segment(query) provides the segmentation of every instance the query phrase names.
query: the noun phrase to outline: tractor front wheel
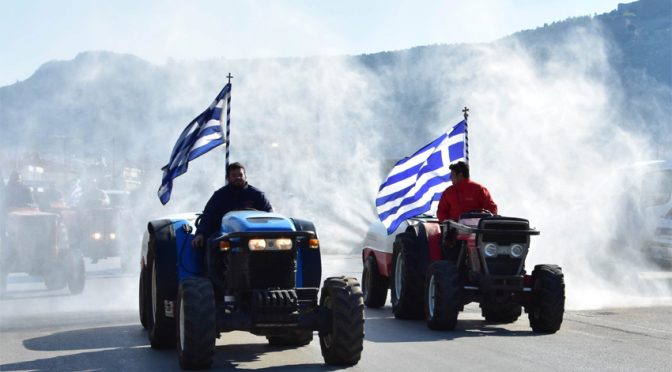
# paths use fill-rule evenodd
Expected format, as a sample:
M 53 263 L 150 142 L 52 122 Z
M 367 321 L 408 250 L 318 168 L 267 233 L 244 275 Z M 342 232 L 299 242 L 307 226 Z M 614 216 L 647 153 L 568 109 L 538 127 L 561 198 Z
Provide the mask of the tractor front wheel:
M 355 278 L 343 277 L 332 277 L 326 279 L 321 292 L 320 301 L 321 310 L 328 313 L 329 323 L 319 331 L 320 346 L 325 363 L 332 365 L 356 365 L 360 359 L 363 348 L 364 330 L 363 296 L 359 284 Z
M 425 286 L 425 316 L 428 327 L 433 330 L 454 330 L 459 313 L 462 307 L 462 288 L 457 267 L 453 262 L 447 261 L 436 261 L 429 266 Z
M 554 333 L 559 330 L 563 320 L 565 297 L 565 291 L 564 276 L 560 267 L 556 265 L 536 265 L 532 273 L 533 285 L 531 304 L 527 310 L 531 328 L 534 332 L 543 333 Z
M 215 350 L 216 334 L 215 303 L 212 282 L 206 278 L 193 277 L 183 280 L 178 291 L 177 309 L 177 336 L 178 340 L 177 345 L 180 368 L 187 369 L 200 369 L 209 368 L 212 364 Z

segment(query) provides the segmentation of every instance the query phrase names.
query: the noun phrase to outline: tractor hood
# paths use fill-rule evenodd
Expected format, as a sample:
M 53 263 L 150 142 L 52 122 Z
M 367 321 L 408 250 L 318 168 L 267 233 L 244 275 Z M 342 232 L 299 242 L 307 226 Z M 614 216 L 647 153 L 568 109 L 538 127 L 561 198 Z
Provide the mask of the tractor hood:
M 233 211 L 228 213 L 222 218 L 221 229 L 221 233 L 244 232 L 273 231 L 296 231 L 293 223 L 290 219 L 278 214 L 260 211 Z

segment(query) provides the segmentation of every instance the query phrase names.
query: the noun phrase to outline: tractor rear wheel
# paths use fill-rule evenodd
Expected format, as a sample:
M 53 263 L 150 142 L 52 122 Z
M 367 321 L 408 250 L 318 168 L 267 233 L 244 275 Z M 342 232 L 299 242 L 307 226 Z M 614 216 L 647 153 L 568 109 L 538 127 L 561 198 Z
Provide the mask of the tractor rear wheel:
M 150 343 L 152 348 L 157 349 L 165 349 L 174 348 L 176 343 L 173 302 L 167 300 L 167 295 L 162 285 L 165 281 L 162 280 L 163 270 L 168 269 L 159 267 L 156 260 L 154 256 L 150 260 L 150 294 L 151 304 L 148 326 Z
M 379 308 L 385 305 L 387 297 L 387 293 L 389 285 L 389 279 L 382 276 L 379 272 L 375 256 L 371 255 L 365 259 L 362 277 L 362 284 L 364 303 L 368 308 Z
M 531 304 L 527 310 L 531 328 L 534 332 L 543 333 L 554 333 L 559 330 L 563 320 L 565 297 L 565 291 L 564 276 L 560 267 L 556 265 L 536 265 L 532 273 L 533 285 Z
M 363 296 L 359 284 L 355 278 L 343 277 L 332 277 L 325 280 L 320 297 L 320 307 L 329 313 L 330 324 L 320 330 L 319 335 L 321 350 L 325 363 L 332 365 L 356 365 L 360 359 L 363 348 L 364 330 Z
M 149 318 L 151 315 L 149 312 L 151 300 L 150 295 L 150 289 L 148 289 L 149 286 L 148 271 L 146 267 L 142 267 L 139 277 L 139 315 L 141 323 L 144 329 L 147 329 L 149 324 Z
M 396 236 L 393 247 L 392 277 L 391 280 L 391 295 L 392 309 L 396 318 L 403 319 L 422 319 L 423 315 L 423 308 L 422 304 L 423 296 L 423 289 L 425 274 L 421 264 L 420 250 L 427 247 L 420 247 L 417 239 L 414 235 L 407 233 L 401 233 Z

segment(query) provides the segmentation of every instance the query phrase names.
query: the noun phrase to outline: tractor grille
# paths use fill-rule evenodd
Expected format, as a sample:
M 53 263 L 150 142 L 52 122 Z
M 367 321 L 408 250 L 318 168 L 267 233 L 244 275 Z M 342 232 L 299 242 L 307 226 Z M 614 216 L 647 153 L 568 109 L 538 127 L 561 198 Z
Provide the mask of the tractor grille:
M 486 258 L 486 264 L 491 275 L 517 275 L 520 273 L 518 271 L 521 266 L 522 259 L 517 258 L 513 258 L 509 256 L 500 256 L 493 258 Z
M 529 231 L 529 223 L 527 220 L 519 219 L 506 219 L 499 218 L 495 219 L 482 219 L 479 228 L 488 230 Z M 500 245 L 508 245 L 516 243 L 526 244 L 529 240 L 529 234 L 524 233 L 518 234 L 490 232 L 484 232 L 482 235 L 482 241 L 487 242 L 494 242 Z
M 250 288 L 256 289 L 277 288 L 287 289 L 295 287 L 296 267 L 296 259 L 295 261 L 296 251 L 292 251 L 276 252 L 257 252 L 249 253 L 249 259 L 248 264 L 249 272 Z

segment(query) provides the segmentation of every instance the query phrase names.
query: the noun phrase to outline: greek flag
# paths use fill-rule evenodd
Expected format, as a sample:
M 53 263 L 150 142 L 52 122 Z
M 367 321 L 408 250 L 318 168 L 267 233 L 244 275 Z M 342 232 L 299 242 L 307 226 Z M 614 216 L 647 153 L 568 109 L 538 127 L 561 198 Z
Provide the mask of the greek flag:
M 400 223 L 406 219 L 419 215 L 435 207 L 434 203 L 438 203 L 441 195 L 451 181 L 449 168 L 450 164 L 465 159 L 465 153 L 467 122 L 464 120 L 457 124 L 449 131 L 425 146 L 412 155 L 397 162 L 380 188 L 376 200 L 376 205 L 378 216 L 387 229 L 388 235 L 394 233 Z
M 162 168 L 163 172 L 162 183 L 158 191 L 158 196 L 162 204 L 166 204 L 170 200 L 173 180 L 187 171 L 189 161 L 193 160 L 225 142 L 222 130 L 222 114 L 226 105 L 226 119 L 228 122 L 230 113 L 231 84 L 229 82 L 217 96 L 210 106 L 193 120 L 183 131 L 173 148 L 169 162 Z

